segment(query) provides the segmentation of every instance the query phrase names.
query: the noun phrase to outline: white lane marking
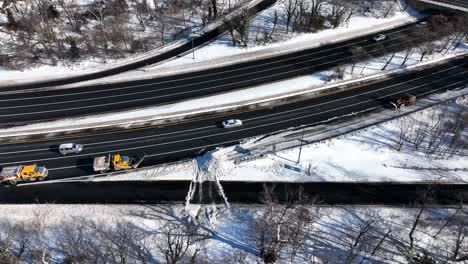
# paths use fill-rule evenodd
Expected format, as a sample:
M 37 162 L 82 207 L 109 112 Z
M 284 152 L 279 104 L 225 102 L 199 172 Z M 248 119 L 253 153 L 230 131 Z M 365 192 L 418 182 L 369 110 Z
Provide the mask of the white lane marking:
M 361 96 L 361 95 L 383 90 L 403 84 L 411 82 L 434 75 L 460 67 L 460 65 L 456 65 L 449 68 L 445 68 L 441 70 L 425 75 L 412 79 L 401 82 L 388 86 L 382 88 L 345 97 L 308 106 L 293 109 L 282 112 L 263 115 L 258 117 L 247 118 L 243 121 L 249 121 L 267 117 L 271 116 L 280 115 L 286 113 L 295 112 L 311 108 L 329 104 L 337 102 L 351 98 Z M 178 131 L 164 133 L 156 135 L 140 136 L 140 137 L 108 141 L 89 143 L 85 146 L 97 145 L 137 140 L 153 138 L 168 135 L 180 134 L 186 132 L 190 132 L 207 128 L 217 127 L 214 125 L 207 126 L 201 127 Z M 12 154 L 30 152 L 34 152 L 48 150 L 51 148 L 40 148 L 42 149 L 37 149 L 17 151 L 5 152 L 0 153 L 0 155 Z M 459 75 L 465 72 L 461 72 L 444 78 L 428 83 L 429 84 L 436 82 Z M 58 149 L 57 147 L 52 149 Z
M 429 74 L 429 75 L 418 77 L 418 78 L 402 82 L 388 86 L 379 89 L 375 89 L 367 92 L 363 92 L 358 94 L 352 95 L 345 97 L 325 102 L 310 106 L 308 106 L 300 108 L 289 110 L 280 113 L 296 112 L 294 111 L 296 111 L 305 109 L 315 107 L 326 104 L 327 103 L 331 103 L 345 100 L 351 98 L 358 97 L 366 94 L 370 94 L 374 92 L 379 91 L 385 90 L 399 85 L 407 83 L 433 75 L 444 71 L 447 71 L 453 68 L 460 67 L 458 66 L 453 66 L 453 67 L 439 71 L 439 72 Z M 460 72 L 441 79 L 436 80 L 431 82 L 416 86 L 416 87 L 420 87 L 426 85 L 427 85 L 460 75 L 466 74 L 465 70 L 464 72 Z M 277 113 L 271 113 L 273 114 L 262 115 L 261 118 L 268 116 L 273 116 L 279 114 Z M 244 119 L 247 121 L 252 120 L 259 119 L 261 117 L 253 117 L 254 118 Z
M 153 144 L 148 145 L 144 146 L 125 148 L 115 150 L 92 153 L 70 156 L 71 157 L 88 157 L 92 155 L 105 154 L 112 152 L 119 152 L 131 150 L 142 149 L 158 146 L 179 143 L 184 142 L 216 136 L 235 133 L 242 131 L 245 131 L 281 123 L 289 122 L 292 120 L 296 120 L 305 118 L 346 108 L 369 102 L 376 100 L 375 99 L 362 101 L 357 103 L 336 108 L 328 110 L 294 118 L 280 121 L 272 123 L 245 128 L 218 133 L 193 138 L 161 143 Z M 0 164 L 1 166 L 13 164 L 20 164 L 36 162 L 63 159 L 67 157 L 53 157 L 46 160 L 42 159 L 12 162 Z M 421 85 L 380 97 L 376 98 L 376 99 L 380 99 L 412 90 L 413 90 L 423 85 Z M 464 81 L 460 81 L 455 83 L 447 85 L 439 89 L 433 90 L 429 92 L 437 91 L 452 86 L 465 82 Z M 158 156 L 173 153 L 171 152 L 165 152 L 167 153 L 148 155 L 148 157 Z
M 77 107 L 62 109 L 58 109 L 43 111 L 31 112 L 12 114 L 4 115 L 0 115 L 0 117 L 24 116 L 37 114 L 41 114 L 55 112 L 61 112 L 82 109 L 93 108 L 105 106 L 124 104 L 161 98 L 179 95 L 185 94 L 189 94 L 195 92 L 199 92 L 218 88 L 231 85 L 245 83 L 249 82 L 268 78 L 272 76 L 276 76 L 278 74 L 271 74 L 273 75 L 268 75 L 251 79 L 230 83 L 199 89 L 186 91 L 164 95 L 159 96 L 155 96 L 137 99 L 109 103 Z M 293 70 L 285 72 L 290 73 L 304 70 L 309 68 L 313 68 L 322 65 L 329 64 L 333 62 L 339 61 L 344 59 L 339 59 L 331 61 L 326 63 L 318 64 L 312 66 L 300 68 Z M 9 108 L 19 108 L 17 107 L 6 107 Z M 355 56 L 350 56 L 345 59 L 349 58 Z M 74 102 L 81 102 L 78 100 Z M 245 87 L 241 89 L 249 88 Z M 206 82 L 211 82 L 210 80 Z
M 281 112 L 263 115 L 258 117 L 247 118 L 243 121 L 250 121 L 258 119 L 264 119 L 268 117 L 279 115 L 283 116 L 284 114 L 289 113 L 301 111 L 307 109 L 329 104 L 345 100 L 363 95 L 372 93 L 378 91 L 386 90 L 399 85 L 407 83 L 439 73 L 444 71 L 448 71 L 459 66 L 453 66 L 453 67 L 441 70 L 441 71 L 433 73 L 410 80 L 398 83 L 378 89 L 349 96 L 308 106 L 293 109 Z M 161 137 L 168 135 L 181 134 L 186 132 L 190 132 L 198 130 L 202 130 L 206 128 L 212 128 L 217 126 L 215 125 L 210 125 L 197 128 L 171 132 L 155 135 L 141 136 L 141 137 L 122 139 L 109 141 L 97 142 L 86 144 L 86 146 L 107 144 L 112 143 L 131 141 Z M 48 150 L 51 148 L 44 148 L 40 149 L 26 150 L 6 152 L 0 153 L 0 155 L 13 154 L 19 153 L 34 152 Z M 465 74 L 465 72 L 461 72 L 444 78 L 417 86 L 415 87 L 419 87 L 427 85 L 438 82 L 458 75 Z M 92 149 L 91 147 L 86 149 Z M 74 157 L 73 155 L 68 157 Z
M 189 80 L 195 78 L 203 77 L 207 77 L 213 75 L 223 74 L 231 72 L 239 71 L 251 68 L 257 68 L 260 66 L 264 66 L 279 62 L 282 62 L 290 60 L 295 60 L 299 58 L 316 54 L 357 44 L 358 43 L 369 41 L 369 39 L 359 41 L 350 43 L 349 44 L 314 52 L 302 55 L 290 57 L 280 60 L 276 60 L 272 62 L 268 62 L 251 66 L 248 66 L 236 69 L 228 70 L 221 72 L 215 73 L 211 73 L 178 79 L 177 81 Z M 55 95 L 38 97 L 20 98 L 24 100 L 31 99 L 68 96 L 84 94 L 114 91 L 133 88 L 140 87 L 151 86 L 157 84 L 161 84 L 171 82 L 175 80 L 168 80 L 166 81 L 160 81 L 148 83 L 137 85 L 132 85 L 108 90 L 104 90 L 92 91 L 76 93 L 60 95 Z M 403 29 L 386 34 L 390 36 L 411 29 L 414 29 L 410 27 Z M 389 42 L 391 39 L 387 39 L 378 43 L 374 43 L 364 47 L 367 47 L 381 43 Z M 0 91 L 0 95 L 16 94 L 18 92 L 7 92 L 1 93 Z M 369 35 L 369 37 L 380 33 L 374 33 Z M 10 101 L 8 100 L 0 100 L 0 102 L 5 101 Z M 15 100 L 21 100 L 19 99 L 12 99 Z M 27 91 L 26 89 L 22 91 Z M 160 91 L 159 89 L 155 91 Z
M 291 119 L 280 121 L 272 124 L 277 124 L 291 121 L 292 120 L 296 120 L 301 119 L 320 114 L 333 111 L 344 108 L 348 108 L 350 106 L 349 105 L 341 107 L 330 110 L 324 111 L 320 113 L 316 113 Z M 148 157 L 152 157 L 170 154 L 196 149 L 207 147 L 208 145 L 206 146 L 198 147 L 187 149 L 156 154 L 148 155 Z M 431 93 L 438 90 L 445 89 L 455 84 L 461 83 L 464 81 L 461 81 L 456 83 L 445 86 L 439 89 L 420 94 L 418 96 L 423 95 L 421 94 Z M 409 89 L 407 89 L 402 91 L 381 97 L 380 97 L 376 99 L 381 99 L 390 96 L 401 93 L 401 92 L 405 92 L 415 89 L 413 88 Z M 269 126 L 273 123 L 269 123 L 270 124 L 261 125 L 244 129 L 245 130 L 250 130 L 261 127 Z M 374 100 L 368 100 L 366 101 L 361 102 L 351 105 L 352 106 L 353 106 L 361 104 L 372 101 Z M 211 146 L 220 145 L 224 143 L 233 142 L 233 141 L 226 141 L 228 142 L 223 142 L 214 144 L 210 144 Z M 381 108 L 381 106 L 378 106 L 373 108 L 369 108 L 369 110 L 375 110 L 373 109 Z M 234 141 L 235 143 L 236 142 L 246 137 L 242 137 L 235 140 Z M 322 123 L 325 121 L 321 121 L 319 122 L 314 122 L 317 123 Z M 307 124 L 310 125 L 314 125 L 314 123 L 310 123 L 312 124 Z M 232 131 L 235 132 L 237 131 Z
M 88 146 L 105 144 L 121 142 L 136 140 L 147 139 L 169 135 L 180 134 L 186 132 L 192 132 L 198 130 L 202 130 L 202 129 L 215 127 L 217 126 L 211 125 L 207 126 L 189 129 L 171 132 L 164 133 L 155 135 L 142 136 L 134 138 L 120 139 L 118 140 L 106 141 L 90 143 L 83 144 L 86 148 L 87 150 L 90 149 Z M 55 148 L 43 148 L 39 149 L 25 150 L 6 152 L 1 152 L 0 155 L 1 155 L 30 152 L 35 152 L 49 150 L 56 150 L 59 148 L 57 147 Z M 66 142 L 73 141 L 73 139 L 68 140 L 64 138 L 63 142 Z
M 85 99 L 52 102 L 26 105 L 22 104 L 17 106 L 0 107 L 0 109 L 8 109 L 25 108 L 41 106 L 57 105 L 80 102 L 91 101 L 98 101 L 104 99 L 133 96 L 136 95 L 159 92 L 166 90 L 173 90 L 184 87 L 188 87 L 196 85 L 231 79 L 240 77 L 269 71 L 289 67 L 298 62 L 291 62 L 293 63 L 255 71 L 244 74 L 236 75 L 229 75 L 229 77 L 225 77 L 192 83 L 178 85 L 156 90 L 148 90 L 137 92 L 114 95 L 97 97 L 93 97 Z M 151 99 L 162 98 L 170 96 L 207 90 L 215 89 L 221 87 L 245 82 L 251 80 L 257 80 L 255 79 L 250 79 L 239 82 L 229 83 L 196 90 L 191 90 L 186 92 L 169 94 L 153 97 L 149 97 L 144 99 Z M 350 56 L 319 64 L 312 66 L 298 68 L 292 71 L 284 71 L 283 73 L 289 73 L 301 70 L 329 64 L 335 62 L 347 60 L 357 56 Z M 29 99 L 36 99 L 45 97 L 31 97 L 29 98 L 5 99 L 0 101 L 23 101 Z M 330 56 L 329 54 L 325 55 L 325 56 L 314 58 L 301 62 L 302 63 L 307 63 L 319 60 L 321 60 Z M 389 47 L 401 45 L 401 43 L 396 43 L 385 47 Z M 277 75 L 278 74 L 272 74 L 261 77 L 266 78 Z M 365 47 L 373 46 L 379 43 L 374 43 Z M 342 53 L 333 54 L 331 55 L 345 54 L 345 52 L 340 52 Z M 378 49 L 368 51 L 370 52 L 378 51 Z M 396 40 L 405 37 L 403 37 L 391 39 Z M 131 101 L 120 101 L 123 102 L 133 102 Z M 62 110 L 68 110 L 66 108 Z
M 245 138 L 246 137 L 242 137 L 234 140 L 220 142 L 201 146 L 186 149 L 178 150 L 167 152 L 148 155 L 148 157 L 162 156 L 163 155 L 172 154 L 180 152 L 184 152 L 193 150 L 202 149 L 208 147 L 218 146 L 220 145 L 238 142 L 239 141 Z M 87 165 L 81 165 L 75 166 L 61 167 L 50 169 L 53 170 L 61 170 L 65 169 L 83 167 L 93 165 L 91 164 Z M 312 126 L 328 122 L 331 121 L 328 119 L 316 122 L 300 125 L 303 126 Z M 441 90 L 445 89 L 448 87 L 453 85 L 452 83 L 451 85 L 445 86 L 439 89 L 435 90 L 431 90 L 431 91 L 418 94 L 418 96 L 420 96 L 431 93 Z M 358 112 L 358 113 L 362 113 L 381 108 L 381 106 L 376 106 L 378 107 L 372 107 Z M 303 116 L 295 119 L 300 119 L 305 118 L 310 116 Z M 408 91 L 413 89 L 406 89 L 408 90 L 398 92 L 398 93 Z M 340 117 L 336 117 L 336 119 L 341 118 L 341 115 Z M 356 103 L 358 104 L 353 104 L 355 105 L 360 104 L 362 103 Z M 248 128 L 250 129 L 255 128 L 257 127 L 251 127 L 253 128 Z M 286 121 L 281 121 L 284 122 L 290 121 L 288 120 Z M 453 83 L 456 84 L 461 82 L 456 82 L 458 83 Z

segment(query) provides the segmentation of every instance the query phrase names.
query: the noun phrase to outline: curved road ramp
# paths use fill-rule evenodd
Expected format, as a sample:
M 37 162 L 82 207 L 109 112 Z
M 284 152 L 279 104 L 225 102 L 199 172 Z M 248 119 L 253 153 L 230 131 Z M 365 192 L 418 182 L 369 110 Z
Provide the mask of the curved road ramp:
M 194 49 L 202 46 L 222 35 L 229 29 L 229 23 L 236 20 L 246 12 L 252 18 L 258 13 L 264 10 L 276 2 L 276 0 L 255 0 L 247 4 L 247 11 L 241 7 L 226 16 L 222 19 L 209 25 L 200 33 L 193 37 L 171 43 L 161 48 L 141 56 L 133 60 L 115 64 L 105 68 L 101 68 L 84 72 L 77 73 L 74 75 L 69 75 L 52 79 L 32 80 L 20 80 L 1 86 L 0 89 L 5 88 L 12 88 L 23 89 L 38 88 L 50 86 L 56 86 L 91 80 L 106 77 L 147 66 L 153 64 L 162 62 L 177 56 L 182 55 Z

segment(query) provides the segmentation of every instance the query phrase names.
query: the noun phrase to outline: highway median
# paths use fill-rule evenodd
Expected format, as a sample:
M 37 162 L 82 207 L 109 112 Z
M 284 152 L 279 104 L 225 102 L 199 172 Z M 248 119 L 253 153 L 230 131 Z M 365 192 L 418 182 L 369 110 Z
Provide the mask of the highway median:
M 64 133 L 69 134 L 78 133 L 89 130 L 95 131 L 99 130 L 124 129 L 146 126 L 167 126 L 183 122 L 192 122 L 209 116 L 218 115 L 222 116 L 227 113 L 251 111 L 260 108 L 269 108 L 290 103 L 356 88 L 384 80 L 393 76 L 421 70 L 442 64 L 466 60 L 467 52 L 457 55 L 453 55 L 398 69 L 381 72 L 349 80 L 335 82 L 325 85 L 312 85 L 302 82 L 293 89 L 280 89 L 286 84 L 282 81 L 222 94 L 153 107 L 144 108 L 136 110 L 76 118 L 35 124 L 0 130 L 0 138 L 7 140 L 12 137 L 45 136 L 52 133 L 57 134 Z M 252 99 L 252 94 L 260 88 L 268 91 Z

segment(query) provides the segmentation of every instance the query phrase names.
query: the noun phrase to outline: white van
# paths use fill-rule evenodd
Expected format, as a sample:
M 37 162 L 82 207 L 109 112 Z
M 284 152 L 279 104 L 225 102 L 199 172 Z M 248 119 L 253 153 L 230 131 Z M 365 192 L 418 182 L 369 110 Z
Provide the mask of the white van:
M 63 155 L 69 154 L 72 153 L 78 153 L 82 151 L 83 150 L 83 146 L 79 144 L 71 143 L 67 143 L 65 144 L 61 144 L 59 147 L 59 152 Z

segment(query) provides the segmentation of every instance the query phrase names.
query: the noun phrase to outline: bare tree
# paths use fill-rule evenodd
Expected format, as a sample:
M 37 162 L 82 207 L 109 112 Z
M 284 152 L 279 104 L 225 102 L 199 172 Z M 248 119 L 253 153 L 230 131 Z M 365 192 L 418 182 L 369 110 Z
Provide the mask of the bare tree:
M 211 0 L 211 4 L 213 12 L 213 17 L 211 18 L 216 19 L 217 19 L 218 15 L 218 11 L 217 0 Z
M 188 252 L 191 247 L 196 244 L 197 238 L 190 226 L 186 225 L 170 223 L 164 227 L 161 233 L 161 243 L 157 245 L 160 250 L 164 255 L 167 263 L 172 264 L 180 263 L 188 256 Z
M 135 7 L 135 15 L 139 23 L 141 31 L 145 32 L 146 30 L 147 23 L 148 23 L 150 19 L 149 16 L 149 8 L 146 0 L 145 0 L 141 2 L 137 2 L 136 6 Z
M 292 217 L 292 222 L 289 226 L 289 236 L 288 243 L 291 247 L 290 260 L 293 264 L 297 254 L 305 245 L 307 238 L 308 232 L 312 231 L 310 228 L 319 216 L 319 210 L 317 197 L 313 198 L 312 200 L 302 194 L 298 195 L 297 207 L 294 211 Z M 298 192 L 302 192 L 301 188 Z
M 248 46 L 249 40 L 250 17 L 250 12 L 247 7 L 243 7 L 240 12 L 238 17 L 236 19 L 228 20 L 225 19 L 224 22 L 227 26 L 230 33 L 233 45 L 240 45 L 246 47 Z
M 48 6 L 45 2 L 38 0 L 34 0 L 32 12 L 37 12 L 38 15 L 36 16 L 32 13 L 30 13 L 31 16 L 36 17 L 38 21 L 35 24 L 35 30 L 39 36 L 38 40 L 46 52 L 49 58 L 53 59 L 53 45 L 56 41 L 56 34 L 54 30 L 53 31 L 53 26 L 49 18 L 48 13 Z
M 401 150 L 407 140 L 409 136 L 411 126 L 407 118 L 405 117 L 401 117 L 403 118 L 399 118 L 398 125 L 399 130 L 397 139 L 395 143 L 396 143 L 395 149 L 398 151 L 402 151 Z
M 392 237 L 393 244 L 401 253 L 407 259 L 409 263 L 418 263 L 418 261 L 422 259 L 426 259 L 430 260 L 431 258 L 428 256 L 426 251 L 422 252 L 422 255 L 416 248 L 416 243 L 417 243 L 415 235 L 419 227 L 420 227 L 423 214 L 427 209 L 427 205 L 433 202 L 434 196 L 435 185 L 437 184 L 437 181 L 433 181 L 435 182 L 428 183 L 425 189 L 420 193 L 418 198 L 414 202 L 414 207 L 418 210 L 412 217 L 408 234 L 408 243 L 406 243 L 403 237 Z
M 166 44 L 165 43 L 167 27 L 166 17 L 165 16 L 165 12 L 167 11 L 167 7 L 164 5 L 160 6 L 155 7 L 154 11 L 154 17 L 157 22 L 157 29 L 159 32 L 162 45 Z
M 393 0 L 393 1 L 390 6 L 385 13 L 384 17 L 386 17 L 384 18 L 388 17 L 389 13 L 390 15 L 394 9 L 395 5 L 397 4 L 398 0 Z
M 294 192 L 287 192 L 281 200 L 275 193 L 275 186 L 264 186 L 264 190 L 261 197 L 262 202 L 266 205 L 265 211 L 255 220 L 254 227 L 256 237 L 257 245 L 260 255 L 265 263 L 273 263 L 277 261 L 282 250 L 287 245 L 291 246 L 290 260 L 294 261 L 297 253 L 302 247 L 305 240 L 305 233 L 316 217 L 318 212 L 318 208 L 310 209 L 317 200 L 311 199 L 305 195 L 301 189 Z
M 283 10 L 285 11 L 286 17 L 286 35 L 289 31 L 289 30 L 291 23 L 293 19 L 296 15 L 299 7 L 300 1 L 298 0 L 285 0 L 281 3 L 283 3 Z
M 106 13 L 108 12 L 105 5 L 101 3 L 96 2 L 89 10 L 89 11 L 94 17 L 98 22 L 99 34 L 99 38 L 102 38 L 102 43 L 104 50 L 105 56 L 105 60 L 108 55 L 109 51 L 108 37 L 105 28 L 105 19 L 108 14 Z
M 349 218 L 345 218 L 343 222 L 345 224 L 345 228 L 340 233 L 345 244 L 346 253 L 343 263 L 364 263 L 378 252 L 392 231 L 390 227 L 384 234 L 380 229 L 380 217 L 374 210 L 367 210 L 363 211 L 350 208 L 345 210 L 349 212 L 348 214 Z
M 58 245 L 59 246 L 53 249 L 65 256 L 65 262 L 70 263 L 88 263 L 97 262 L 97 259 L 93 253 L 95 247 L 99 251 L 99 246 L 96 242 L 97 237 L 96 234 L 90 232 L 89 226 L 86 219 L 75 219 L 74 223 L 71 223 L 63 221 L 60 225 L 60 229 L 56 231 Z
M 453 28 L 456 33 L 454 38 L 453 39 L 453 40 L 447 49 L 446 53 L 447 52 L 451 49 L 453 50 L 457 48 L 463 41 L 463 40 L 467 38 L 468 27 L 467 23 L 468 19 L 467 15 L 459 15 L 454 17 Z
M 0 220 L 0 263 L 15 263 L 15 264 L 19 262 L 18 259 L 11 250 L 12 245 L 13 246 L 14 242 L 12 228 L 12 224 L 8 221 L 4 220 Z
M 450 261 L 454 261 L 458 262 L 467 261 L 468 259 L 468 249 L 466 245 L 466 240 L 468 236 L 468 228 L 467 224 L 468 224 L 466 220 L 468 216 L 467 214 L 462 214 L 449 220 L 452 222 L 455 235 L 452 241 L 452 250 L 451 255 L 449 258 Z
M 77 5 L 71 1 L 62 0 L 58 0 L 59 5 L 62 9 L 65 14 L 65 16 L 72 28 L 75 32 L 80 33 L 81 31 L 81 23 L 77 16 Z
M 328 0 L 329 5 L 331 5 L 331 13 L 329 19 L 332 26 L 334 28 L 338 27 L 343 22 L 344 16 L 349 8 L 349 2 L 346 0 Z

